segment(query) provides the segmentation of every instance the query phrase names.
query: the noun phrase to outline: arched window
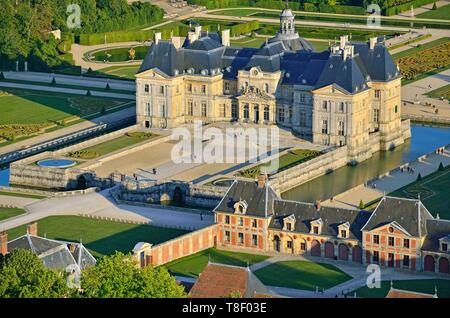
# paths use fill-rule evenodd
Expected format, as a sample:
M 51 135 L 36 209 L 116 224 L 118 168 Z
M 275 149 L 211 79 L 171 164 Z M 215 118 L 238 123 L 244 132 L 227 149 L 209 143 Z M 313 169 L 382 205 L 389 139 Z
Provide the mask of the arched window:
M 247 105 L 245 105 L 243 111 L 244 119 L 247 120 L 249 119 L 249 106 Z
M 267 93 L 269 93 L 269 85 L 270 84 L 266 83 L 264 85 L 264 91 Z
M 270 113 L 269 108 L 267 105 L 264 109 L 264 121 L 270 121 Z

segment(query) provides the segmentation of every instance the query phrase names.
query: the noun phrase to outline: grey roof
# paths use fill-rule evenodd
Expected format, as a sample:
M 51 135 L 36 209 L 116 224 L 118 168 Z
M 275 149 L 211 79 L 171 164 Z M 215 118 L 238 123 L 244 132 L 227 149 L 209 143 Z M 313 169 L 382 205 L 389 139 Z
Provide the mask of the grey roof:
M 389 81 L 401 76 L 386 47 L 380 44 L 376 44 L 374 49 L 370 49 L 368 43 L 351 43 L 354 47 L 354 55 L 345 59 L 339 54 L 332 53 L 328 50 L 320 53 L 314 52 L 310 44 L 297 34 L 282 34 L 281 32 L 258 48 L 226 47 L 222 45 L 219 34 L 202 32 L 200 38 L 192 43 L 185 41 L 184 45 L 178 49 L 169 41 L 162 41 L 151 46 L 138 73 L 155 68 L 160 70 L 169 76 L 175 76 L 179 74 L 198 74 L 205 76 L 223 74 L 224 79 L 236 79 L 239 70 L 249 70 L 253 67 L 258 67 L 265 72 L 283 72 L 282 84 L 311 86 L 316 89 L 330 85 L 335 85 L 352 94 L 369 89 L 368 82 L 372 80 L 377 81 Z
M 434 218 L 419 200 L 389 197 L 384 197 L 380 202 L 367 223 L 362 230 L 366 231 L 370 231 L 379 227 L 395 222 L 405 230 L 412 236 L 417 237 L 422 237 L 427 234 L 426 221 Z
M 426 236 L 422 246 L 422 250 L 438 252 L 440 247 L 439 246 L 439 239 L 446 237 L 450 235 L 450 220 L 427 219 L 426 222 L 427 235 Z
M 234 204 L 242 200 L 245 200 L 247 204 L 247 211 L 246 215 L 261 217 L 269 216 L 273 214 L 274 210 L 274 201 L 279 198 L 277 195 L 267 183 L 265 187 L 258 187 L 257 181 L 248 181 L 236 180 L 231 186 L 214 211 L 229 213 L 235 213 Z
M 276 200 L 274 205 L 275 213 L 268 228 L 279 229 L 283 229 L 283 219 L 289 216 L 293 215 L 296 221 L 294 231 L 300 233 L 310 233 L 311 229 L 311 221 L 321 219 L 323 223 L 322 231 L 320 232 L 324 235 L 333 236 L 338 236 L 338 226 L 348 222 L 350 225 L 350 229 L 349 238 L 361 240 L 362 236 L 361 229 L 367 221 L 370 216 L 368 212 L 351 209 L 346 209 L 326 206 L 322 206 L 318 210 L 314 204 L 290 201 L 282 200 Z
M 54 269 L 64 269 L 71 265 L 77 265 L 80 269 L 84 269 L 88 267 L 96 265 L 96 260 L 86 248 L 80 243 L 63 242 L 26 234 L 18 238 L 8 242 L 8 252 L 17 249 L 24 249 L 31 250 L 36 255 L 41 258 L 46 267 Z

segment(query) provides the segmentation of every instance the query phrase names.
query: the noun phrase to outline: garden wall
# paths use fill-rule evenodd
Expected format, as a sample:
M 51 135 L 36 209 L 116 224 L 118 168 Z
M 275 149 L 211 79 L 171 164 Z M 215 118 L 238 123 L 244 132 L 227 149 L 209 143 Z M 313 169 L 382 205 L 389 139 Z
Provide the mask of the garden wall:
M 219 229 L 219 225 L 215 224 L 208 227 L 187 234 L 155 246 L 148 243 L 138 243 L 133 250 L 134 255 L 142 267 L 150 265 L 153 266 L 160 266 L 183 257 L 191 255 L 216 246 Z

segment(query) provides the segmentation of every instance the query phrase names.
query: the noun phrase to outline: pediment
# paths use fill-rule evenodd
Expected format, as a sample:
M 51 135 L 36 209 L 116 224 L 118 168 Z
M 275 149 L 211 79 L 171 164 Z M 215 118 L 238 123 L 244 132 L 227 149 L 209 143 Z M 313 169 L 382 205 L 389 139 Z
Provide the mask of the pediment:
M 240 100 L 259 101 L 269 101 L 274 100 L 274 97 L 262 91 L 254 89 L 255 88 L 246 88 L 241 95 L 236 98 Z
M 136 74 L 136 78 L 149 79 L 166 79 L 170 77 L 162 71 L 157 68 L 153 68 L 140 73 Z
M 398 222 L 394 221 L 387 224 L 385 224 L 371 230 L 370 232 L 375 233 L 381 233 L 395 235 L 403 235 L 412 236 L 409 232 L 404 229 Z
M 336 96 L 348 96 L 350 93 L 346 90 L 344 89 L 340 86 L 336 84 L 332 84 L 327 86 L 326 86 L 313 90 L 313 93 L 316 94 L 333 94 Z

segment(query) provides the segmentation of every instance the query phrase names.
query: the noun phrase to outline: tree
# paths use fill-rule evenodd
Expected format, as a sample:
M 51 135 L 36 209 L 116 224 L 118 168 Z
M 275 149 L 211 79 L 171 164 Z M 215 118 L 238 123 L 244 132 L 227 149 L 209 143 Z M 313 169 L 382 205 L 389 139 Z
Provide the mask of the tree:
M 444 171 L 444 167 L 442 162 L 440 162 L 438 169 L 438 171 Z
M 0 72 L 0 80 L 5 80 L 5 76 L 4 76 L 3 72 Z
M 29 250 L 21 249 L 17 249 L 8 254 L 4 259 L 0 265 L 0 298 L 58 298 L 70 296 L 70 291 L 67 285 L 64 273 L 46 268 L 40 259 Z
M 186 297 L 183 287 L 177 284 L 176 280 L 170 275 L 166 269 L 162 267 L 154 268 L 150 266 L 140 269 L 136 260 L 132 255 L 124 255 L 123 253 L 117 252 L 116 254 L 100 259 L 95 267 L 88 268 L 83 273 L 81 279 L 81 284 L 83 291 L 82 296 L 92 298 L 177 298 Z
M 421 181 L 422 179 L 421 173 L 419 173 L 417 179 L 417 181 Z
M 107 83 L 106 88 L 106 90 L 110 90 L 111 88 L 110 89 L 110 85 L 111 84 Z
M 91 90 L 88 90 L 86 94 L 86 96 L 92 96 Z
M 54 76 L 51 83 L 51 85 L 56 85 L 56 80 Z
M 436 2 L 434 2 L 432 8 L 432 10 L 436 10 L 437 8 Z

